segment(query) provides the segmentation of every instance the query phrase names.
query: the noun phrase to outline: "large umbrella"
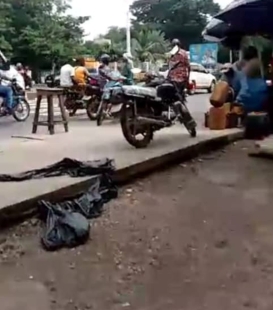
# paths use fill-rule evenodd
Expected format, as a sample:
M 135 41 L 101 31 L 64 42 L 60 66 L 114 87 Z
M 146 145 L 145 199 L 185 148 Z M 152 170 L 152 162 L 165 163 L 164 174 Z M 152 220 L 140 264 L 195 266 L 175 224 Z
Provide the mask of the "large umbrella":
M 213 18 L 208 24 L 205 28 L 203 32 L 202 31 L 202 36 L 203 36 L 205 40 L 213 42 L 220 42 L 227 36 L 230 29 L 230 25 L 218 19 Z
M 235 0 L 230 4 L 223 10 L 214 17 L 230 25 L 239 31 L 245 33 L 249 35 L 260 34 L 269 34 L 273 35 L 273 0 Z
M 203 38 L 207 41 L 224 44 L 223 45 L 233 49 L 239 49 L 241 40 L 244 35 L 244 34 L 235 30 L 231 25 L 224 22 L 218 19 L 214 18 L 207 25 L 202 33 Z

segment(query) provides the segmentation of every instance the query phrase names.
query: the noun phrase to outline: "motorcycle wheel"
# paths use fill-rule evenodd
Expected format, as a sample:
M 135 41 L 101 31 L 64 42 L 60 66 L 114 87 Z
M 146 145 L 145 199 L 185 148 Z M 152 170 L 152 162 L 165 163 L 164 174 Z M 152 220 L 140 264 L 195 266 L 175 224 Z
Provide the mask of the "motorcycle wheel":
M 136 148 L 145 148 L 149 145 L 153 138 L 153 130 L 151 125 L 140 125 L 139 129 L 134 127 L 136 127 L 134 123 L 134 117 L 133 106 L 127 104 L 123 104 L 121 111 L 120 121 L 122 132 L 124 137 L 128 143 Z M 138 140 L 136 136 L 136 135 L 140 134 L 144 137 L 143 138 L 142 140 Z M 144 114 L 149 114 L 149 111 L 142 111 L 141 115 L 145 112 Z
M 96 120 L 97 118 L 97 114 L 98 108 L 100 104 L 99 100 L 97 99 L 99 98 L 96 98 L 91 100 L 87 103 L 86 110 L 87 115 L 91 121 Z
M 105 103 L 101 100 L 98 108 L 96 118 L 97 122 L 97 126 L 101 126 L 103 121 L 105 117 L 105 110 L 104 112 L 105 108 L 104 110 L 105 106 Z
M 197 135 L 197 133 L 196 129 L 197 125 L 195 121 L 191 115 L 186 105 L 180 102 L 179 101 L 176 105 L 180 118 L 180 122 L 184 125 L 187 130 L 192 138 L 195 138 Z
M 16 121 L 21 122 L 22 122 L 27 120 L 30 114 L 30 106 L 28 102 L 25 98 L 20 98 L 18 104 L 14 107 L 12 115 Z

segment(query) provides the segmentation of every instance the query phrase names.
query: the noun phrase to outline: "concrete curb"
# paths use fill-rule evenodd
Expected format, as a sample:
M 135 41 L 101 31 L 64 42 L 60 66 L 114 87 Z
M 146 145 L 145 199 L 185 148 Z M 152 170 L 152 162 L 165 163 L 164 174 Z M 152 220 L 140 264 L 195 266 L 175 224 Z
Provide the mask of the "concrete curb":
M 117 170 L 114 178 L 117 183 L 121 185 L 129 182 L 138 177 L 144 176 L 154 171 L 168 167 L 194 158 L 200 155 L 223 147 L 235 141 L 243 138 L 243 132 L 237 132 L 226 135 L 209 139 L 188 147 L 179 149 L 163 155 L 149 159 L 139 163 Z M 42 199 L 56 202 L 62 200 L 87 189 L 91 184 L 91 177 L 90 179 L 82 181 L 46 194 L 35 197 L 6 207 L 0 210 L 0 228 L 5 228 L 20 222 L 25 219 L 35 215 L 37 211 L 37 202 Z

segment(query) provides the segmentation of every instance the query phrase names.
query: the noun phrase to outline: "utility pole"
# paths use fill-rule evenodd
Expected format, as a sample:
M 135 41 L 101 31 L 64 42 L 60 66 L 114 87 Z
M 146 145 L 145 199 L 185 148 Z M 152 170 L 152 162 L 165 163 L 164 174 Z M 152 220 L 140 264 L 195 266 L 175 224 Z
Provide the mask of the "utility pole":
M 126 34 L 126 49 L 127 53 L 131 56 L 131 26 L 130 9 L 130 0 L 124 0 L 126 1 L 127 11 L 127 17 Z

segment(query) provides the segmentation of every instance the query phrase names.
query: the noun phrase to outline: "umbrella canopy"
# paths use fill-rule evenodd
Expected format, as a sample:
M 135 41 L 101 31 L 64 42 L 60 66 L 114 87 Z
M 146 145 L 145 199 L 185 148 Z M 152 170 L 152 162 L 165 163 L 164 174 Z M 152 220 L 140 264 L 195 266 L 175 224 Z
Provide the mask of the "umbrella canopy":
M 233 49 L 239 49 L 241 40 L 244 35 L 244 34 L 235 30 L 234 27 L 218 19 L 214 18 L 207 25 L 202 33 L 203 38 L 207 41 L 224 44 L 223 45 Z
M 230 4 L 223 10 L 214 17 L 230 25 L 235 29 L 248 35 L 261 34 L 268 34 L 273 35 L 273 0 L 235 0 Z
M 205 28 L 203 32 L 202 31 L 202 36 L 203 36 L 205 40 L 215 42 L 221 42 L 228 34 L 230 27 L 228 24 L 218 19 L 214 18 L 208 23 L 208 24 Z

